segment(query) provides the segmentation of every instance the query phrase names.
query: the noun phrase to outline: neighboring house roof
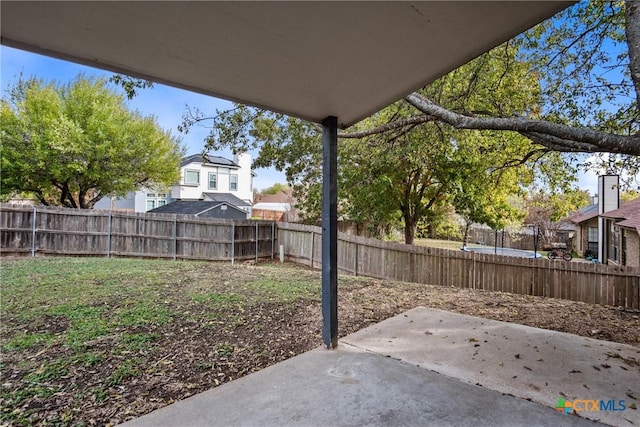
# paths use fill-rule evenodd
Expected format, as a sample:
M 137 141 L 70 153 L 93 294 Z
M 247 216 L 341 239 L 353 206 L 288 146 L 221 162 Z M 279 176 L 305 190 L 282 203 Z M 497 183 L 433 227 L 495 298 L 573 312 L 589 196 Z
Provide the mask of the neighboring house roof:
M 222 202 L 236 206 L 251 206 L 250 203 L 243 200 L 232 194 L 228 193 L 215 193 L 205 192 L 202 193 L 204 198 L 211 201 Z
M 592 219 L 598 217 L 598 205 L 596 204 L 585 207 L 581 209 L 575 214 L 569 217 L 568 220 L 573 223 L 578 224 Z
M 261 203 L 256 203 L 253 207 L 254 210 L 266 210 L 270 211 L 289 212 L 291 211 L 291 207 L 290 203 L 279 203 L 259 202 Z
M 640 234 L 640 216 L 636 217 L 638 218 L 627 219 L 619 222 L 617 224 L 624 227 L 633 228 Z
M 606 218 L 621 219 L 625 219 L 634 218 L 640 215 L 640 198 L 624 203 L 618 209 L 609 211 L 602 214 L 601 216 Z
M 178 214 L 179 215 L 193 215 L 197 216 L 217 207 L 223 204 L 227 205 L 231 208 L 241 211 L 240 209 L 233 205 L 228 203 L 216 201 L 186 201 L 178 200 L 148 211 L 150 213 Z
M 609 211 L 601 215 L 602 217 L 622 221 L 617 221 L 616 224 L 624 227 L 635 228 L 640 235 L 640 198 L 633 200 L 622 204 L 620 208 L 615 210 Z
M 554 223 L 557 227 L 556 229 L 559 231 L 576 231 L 576 225 L 573 223 L 565 221 L 559 221 L 561 222 Z
M 208 155 L 203 156 L 202 154 L 193 154 L 182 159 L 179 167 L 183 167 L 191 163 L 209 164 L 211 165 L 240 168 L 240 166 L 236 163 L 226 158 L 220 156 Z
M 256 194 L 254 198 L 254 203 L 291 203 L 293 200 L 293 192 L 289 189 L 290 190 L 281 191 L 275 194 Z

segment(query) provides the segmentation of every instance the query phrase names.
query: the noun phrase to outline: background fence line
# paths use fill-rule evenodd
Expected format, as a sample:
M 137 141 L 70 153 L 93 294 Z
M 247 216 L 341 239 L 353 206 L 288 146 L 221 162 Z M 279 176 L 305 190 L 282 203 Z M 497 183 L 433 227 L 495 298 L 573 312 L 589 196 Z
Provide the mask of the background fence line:
M 0 252 L 4 255 L 50 255 L 128 257 L 229 261 L 248 260 L 274 256 L 274 223 L 205 219 L 184 215 L 126 213 L 114 211 L 85 210 L 43 207 L 32 207 L 0 205 Z
M 338 268 L 340 273 L 366 276 L 386 280 L 395 280 L 445 286 L 558 298 L 596 304 L 619 306 L 631 309 L 640 309 L 640 268 L 557 260 L 509 257 L 505 256 L 399 244 L 339 233 L 338 242 Z M 278 226 L 278 243 L 284 246 L 284 252 L 289 260 L 316 268 L 321 268 L 321 241 L 314 236 L 322 233 L 321 227 L 281 222 Z
M 138 214 L 106 211 L 0 205 L 0 252 L 2 256 L 16 255 L 29 256 L 47 255 L 129 257 L 228 261 L 251 260 L 274 256 L 276 244 L 282 245 L 286 259 L 315 268 L 321 268 L 321 227 L 281 222 L 277 226 L 272 222 L 237 221 L 206 219 L 183 215 Z M 519 258 L 435 248 L 413 246 L 338 233 L 338 268 L 341 273 L 391 280 L 559 298 L 589 303 L 640 309 L 640 268 L 543 259 Z

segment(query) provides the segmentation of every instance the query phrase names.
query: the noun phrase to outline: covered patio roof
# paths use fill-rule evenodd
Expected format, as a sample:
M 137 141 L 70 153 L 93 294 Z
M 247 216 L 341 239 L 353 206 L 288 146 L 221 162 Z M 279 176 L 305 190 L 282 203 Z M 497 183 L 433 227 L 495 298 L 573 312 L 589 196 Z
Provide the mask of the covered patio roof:
M 350 2 L 207 2 L 11 1 L 0 2 L 2 44 L 138 77 L 218 97 L 264 108 L 319 123 L 329 116 L 337 116 L 339 128 L 355 123 L 550 16 L 571 3 L 564 1 L 526 1 Z

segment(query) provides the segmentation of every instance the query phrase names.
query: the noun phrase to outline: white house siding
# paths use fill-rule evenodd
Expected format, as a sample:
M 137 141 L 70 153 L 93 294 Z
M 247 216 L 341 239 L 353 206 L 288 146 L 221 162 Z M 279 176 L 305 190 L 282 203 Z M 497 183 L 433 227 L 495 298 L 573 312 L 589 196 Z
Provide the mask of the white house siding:
M 251 157 L 248 153 L 234 156 L 234 162 L 238 164 L 240 168 L 220 166 L 213 164 L 189 163 L 181 168 L 181 176 L 179 185 L 175 185 L 172 189 L 171 194 L 171 199 L 191 200 L 203 199 L 202 193 L 230 193 L 245 201 L 250 205 L 253 197 L 252 188 Z M 187 170 L 199 171 L 199 185 L 185 184 L 185 178 Z M 217 184 L 216 189 L 209 189 L 209 173 L 217 173 Z M 230 185 L 231 175 L 237 175 L 237 190 L 231 190 Z
M 234 162 L 240 166 L 240 171 L 238 174 L 238 192 L 233 194 L 251 205 L 253 200 L 253 178 L 251 170 L 251 156 L 247 153 L 236 155 L 234 155 Z
M 234 155 L 233 161 L 240 167 L 220 166 L 213 164 L 202 164 L 198 162 L 192 162 L 180 168 L 180 182 L 167 191 L 166 203 L 176 200 L 203 200 L 203 193 L 231 193 L 251 206 L 253 195 L 253 177 L 251 169 L 251 156 L 247 154 Z M 147 193 L 159 193 L 153 190 L 141 189 L 141 190 L 129 193 L 126 197 L 113 200 L 109 198 L 104 198 L 97 203 L 95 208 L 107 210 L 112 209 L 140 212 L 147 212 Z M 199 172 L 199 183 L 195 185 L 185 184 L 185 170 L 194 170 Z M 209 172 L 217 173 L 217 189 L 209 189 Z M 230 190 L 230 175 L 237 175 L 237 191 Z M 160 205 L 156 202 L 155 208 Z M 247 207 L 250 215 L 251 209 Z

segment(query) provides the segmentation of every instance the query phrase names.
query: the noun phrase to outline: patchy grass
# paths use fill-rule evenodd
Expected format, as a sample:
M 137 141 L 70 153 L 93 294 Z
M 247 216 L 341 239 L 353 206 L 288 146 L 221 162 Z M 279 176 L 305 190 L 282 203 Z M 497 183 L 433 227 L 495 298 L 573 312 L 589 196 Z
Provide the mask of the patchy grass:
M 183 397 L 206 384 L 215 385 L 290 356 L 291 349 L 283 350 L 284 344 L 270 345 L 276 330 L 297 307 L 318 300 L 319 284 L 315 273 L 305 271 L 291 276 L 291 270 L 275 264 L 259 268 L 197 262 L 173 262 L 145 260 L 84 258 L 3 259 L 0 315 L 3 320 L 0 337 L 3 383 L 0 401 L 2 408 L 0 424 L 42 424 L 109 423 L 111 418 L 101 412 L 111 404 L 117 405 L 137 399 L 133 394 L 122 396 L 122 387 L 133 392 L 132 385 L 162 380 L 157 389 L 168 388 L 165 398 Z M 247 345 L 257 331 L 265 342 Z M 189 378 L 194 371 L 208 379 Z M 172 369 L 175 374 L 162 378 L 166 369 Z M 172 384 L 187 384 L 172 390 Z M 304 339 L 299 348 L 306 349 Z
M 94 425 L 117 424 L 183 398 L 253 372 L 321 345 L 320 272 L 287 264 L 262 263 L 257 266 L 242 264 L 91 258 L 38 258 L 2 260 L 0 298 L 0 368 L 3 380 L 0 391 L 0 425 Z M 597 329 L 599 338 L 640 345 L 640 322 L 631 313 L 579 303 L 522 296 L 340 276 L 339 325 L 342 336 L 419 305 L 591 336 Z

